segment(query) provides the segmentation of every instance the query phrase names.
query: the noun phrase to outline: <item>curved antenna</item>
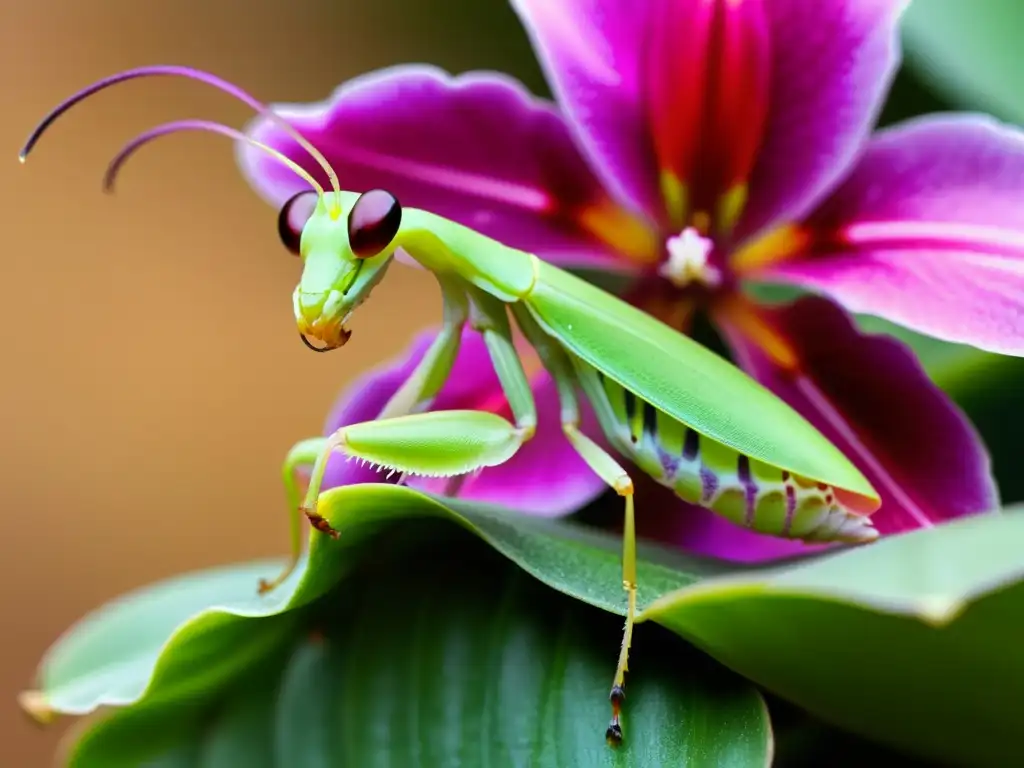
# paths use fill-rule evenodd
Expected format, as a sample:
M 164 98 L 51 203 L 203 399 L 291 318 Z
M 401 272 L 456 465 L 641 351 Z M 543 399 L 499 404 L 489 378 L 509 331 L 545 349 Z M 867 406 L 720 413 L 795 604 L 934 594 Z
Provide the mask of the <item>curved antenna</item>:
M 279 151 L 248 136 L 241 131 L 216 122 L 190 119 L 170 122 L 159 125 L 140 134 L 126 144 L 110 162 L 104 175 L 103 188 L 105 192 L 112 192 L 118 174 L 125 162 L 139 149 L 146 144 L 156 139 L 173 133 L 185 131 L 202 131 L 215 133 L 244 142 L 267 153 L 285 165 L 309 183 L 322 197 L 324 193 L 322 186 L 303 168 Z
M 42 135 L 56 119 L 80 102 L 100 91 L 117 84 L 137 78 L 156 76 L 177 76 L 199 81 L 225 92 L 246 104 L 260 115 L 283 129 L 307 151 L 326 173 L 336 194 L 333 212 L 340 212 L 340 185 L 337 175 L 324 156 L 289 123 L 247 92 L 220 77 L 204 71 L 182 66 L 166 65 L 157 65 L 130 69 L 98 81 L 67 98 L 51 111 L 34 129 L 19 153 L 19 161 L 24 162 Z

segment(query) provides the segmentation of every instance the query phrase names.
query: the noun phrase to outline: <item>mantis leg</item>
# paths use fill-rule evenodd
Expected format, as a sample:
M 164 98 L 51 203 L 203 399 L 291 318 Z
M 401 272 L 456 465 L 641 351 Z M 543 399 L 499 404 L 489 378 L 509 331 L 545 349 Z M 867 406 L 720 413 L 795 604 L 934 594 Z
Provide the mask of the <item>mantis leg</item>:
M 637 603 L 637 588 L 634 490 L 632 481 L 628 474 L 616 460 L 579 430 L 580 416 L 572 366 L 563 349 L 542 330 L 527 310 L 519 305 L 512 305 L 512 311 L 523 333 L 536 350 L 543 364 L 555 381 L 560 401 L 562 428 L 566 437 L 587 465 L 625 500 L 625 516 L 623 537 L 622 580 L 627 596 L 627 615 L 618 663 L 609 696 L 612 708 L 612 717 L 606 732 L 606 739 L 613 744 L 621 743 L 623 736 L 620 717 Z
M 515 349 L 505 304 L 471 285 L 466 285 L 465 289 L 470 299 L 470 323 L 472 328 L 482 336 L 506 398 L 509 403 L 518 427 L 527 431 L 532 436 L 537 420 L 531 389 L 518 354 Z M 451 477 L 444 490 L 444 495 L 456 497 L 467 475 Z
M 494 414 L 475 411 L 439 411 L 412 414 L 347 426 L 338 430 L 327 439 L 315 460 L 302 511 L 317 529 L 336 538 L 338 534 L 315 509 L 328 458 L 336 450 L 380 467 L 410 475 L 459 476 L 507 461 L 535 432 L 537 420 L 536 408 L 528 380 L 514 345 L 504 304 L 466 285 L 463 290 L 469 293 L 469 315 L 473 328 L 483 336 L 491 359 L 514 416 L 515 425 Z
M 465 291 L 455 279 L 438 274 L 444 308 L 443 325 L 437 336 L 412 374 L 394 394 L 383 408 L 380 418 L 388 418 L 426 407 L 443 385 L 458 353 L 463 327 L 468 318 L 468 305 Z M 304 509 L 295 473 L 299 466 L 312 465 L 316 473 L 317 459 L 327 453 L 328 438 L 322 437 L 299 442 L 288 453 L 283 468 L 283 477 L 291 515 L 290 524 L 291 546 L 289 561 L 281 574 L 272 580 L 261 580 L 258 587 L 261 594 L 271 591 L 289 577 L 297 565 L 302 550 L 301 535 L 301 523 Z M 316 485 L 319 491 L 325 465 L 319 467 Z
M 537 415 L 531 388 L 518 353 L 515 348 L 505 303 L 472 286 L 467 285 L 470 299 L 470 323 L 473 328 L 482 335 L 494 367 L 518 428 L 525 430 L 532 436 L 537 425 Z
M 460 347 L 462 329 L 468 317 L 468 305 L 465 291 L 457 279 L 443 275 L 435 275 L 440 285 L 443 302 L 443 326 L 412 374 L 392 396 L 378 415 L 378 419 L 387 419 L 427 409 L 448 377 Z
M 301 493 L 297 476 L 297 471 L 300 467 L 312 465 L 324 449 L 327 439 L 322 437 L 305 439 L 297 443 L 289 450 L 282 468 L 282 478 L 290 513 L 290 530 L 291 548 L 288 562 L 282 572 L 272 580 L 260 580 L 258 589 L 260 594 L 266 593 L 277 587 L 291 575 L 297 566 L 302 550 L 301 531 L 302 533 Z

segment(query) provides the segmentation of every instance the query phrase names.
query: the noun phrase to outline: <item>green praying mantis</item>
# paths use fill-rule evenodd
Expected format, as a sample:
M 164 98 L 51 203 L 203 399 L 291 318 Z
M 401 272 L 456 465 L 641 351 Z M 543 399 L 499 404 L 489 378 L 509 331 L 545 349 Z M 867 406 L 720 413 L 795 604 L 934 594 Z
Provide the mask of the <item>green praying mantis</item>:
M 301 556 L 301 520 L 306 517 L 324 535 L 339 535 L 316 510 L 328 458 L 335 452 L 404 474 L 456 477 L 506 462 L 536 432 L 537 411 L 512 330 L 519 330 L 557 386 L 563 435 L 596 474 L 624 499 L 622 578 L 627 603 L 625 628 L 610 694 L 612 714 L 605 736 L 612 745 L 622 742 L 621 708 L 637 603 L 637 579 L 633 480 L 617 459 L 579 429 L 581 396 L 588 401 L 609 444 L 624 458 L 685 500 L 710 509 L 737 524 L 767 534 L 812 542 L 862 543 L 878 538 L 869 516 L 880 506 L 879 496 L 859 470 L 809 422 L 735 366 L 659 320 L 570 273 L 425 210 L 405 208 L 387 191 L 345 192 L 324 156 L 282 118 L 244 91 L 212 74 L 182 67 L 160 66 L 129 70 L 93 84 L 60 104 L 39 125 L 20 154 L 22 161 L 48 126 L 70 107 L 102 89 L 133 78 L 171 75 L 199 80 L 234 95 L 283 128 L 308 152 L 332 183 L 329 191 L 292 159 L 228 126 L 200 120 L 170 122 L 144 133 L 124 147 L 108 167 L 105 185 L 111 190 L 118 170 L 134 151 L 155 138 L 182 130 L 212 131 L 256 146 L 292 169 L 311 186 L 284 203 L 277 221 L 283 245 L 302 258 L 302 275 L 292 297 L 296 322 L 303 341 L 318 352 L 339 348 L 349 339 L 348 320 L 382 279 L 400 250 L 435 276 L 443 301 L 443 324 L 421 362 L 373 421 L 346 426 L 327 436 L 302 440 L 287 453 L 283 477 L 292 512 L 290 561 L 281 575 L 258 586 L 264 592 L 274 589 L 294 570 Z M 466 324 L 482 336 L 513 416 L 512 422 L 492 413 L 467 410 L 429 411 L 432 401 L 449 377 Z M 313 466 L 304 495 L 296 479 L 297 469 Z

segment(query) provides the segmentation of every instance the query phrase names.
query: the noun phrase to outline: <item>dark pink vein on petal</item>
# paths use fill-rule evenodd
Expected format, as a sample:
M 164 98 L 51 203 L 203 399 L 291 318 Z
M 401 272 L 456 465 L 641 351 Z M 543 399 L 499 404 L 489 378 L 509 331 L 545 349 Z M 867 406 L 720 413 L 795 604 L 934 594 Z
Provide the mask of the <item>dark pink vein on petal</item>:
M 796 387 L 814 408 L 843 439 L 853 451 L 858 459 L 869 469 L 874 482 L 884 487 L 876 488 L 881 494 L 883 499 L 890 498 L 896 501 L 909 513 L 921 527 L 933 527 L 933 521 L 906 492 L 885 468 L 884 464 L 874 454 L 818 387 L 807 376 L 797 375 L 794 380 Z
M 862 333 L 839 306 L 821 297 L 806 297 L 791 304 L 769 307 L 742 300 L 719 306 L 715 318 L 741 366 L 810 421 L 861 469 L 884 501 L 873 518 L 883 534 L 920 527 L 930 527 L 941 521 L 990 510 L 997 497 L 987 452 L 969 421 L 930 379 L 908 346 L 891 337 Z
M 474 195 L 481 198 L 541 213 L 553 213 L 558 207 L 552 196 L 543 190 L 516 183 L 426 162 L 410 160 L 365 149 L 357 148 L 348 143 L 332 147 L 332 159 L 354 164 L 377 171 L 403 175 L 430 185 L 442 187 L 455 192 Z

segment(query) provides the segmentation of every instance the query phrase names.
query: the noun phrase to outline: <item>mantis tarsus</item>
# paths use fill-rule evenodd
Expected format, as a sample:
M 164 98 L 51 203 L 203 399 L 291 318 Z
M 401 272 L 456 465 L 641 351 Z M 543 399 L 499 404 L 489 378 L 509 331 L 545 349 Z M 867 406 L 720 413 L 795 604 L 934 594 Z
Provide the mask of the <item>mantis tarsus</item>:
M 320 352 L 340 347 L 348 340 L 347 320 L 381 280 L 399 249 L 434 274 L 445 305 L 442 327 L 419 365 L 374 421 L 346 426 L 329 436 L 302 440 L 290 450 L 284 466 L 285 484 L 292 510 L 292 558 L 287 570 L 259 589 L 272 590 L 292 572 L 301 554 L 301 516 L 325 534 L 338 535 L 315 510 L 328 457 L 335 451 L 402 473 L 456 477 L 505 462 L 535 433 L 537 418 L 531 390 L 513 339 L 513 326 L 520 331 L 558 387 L 563 434 L 591 468 L 624 499 L 623 583 L 627 596 L 627 620 L 611 691 L 612 718 L 605 735 L 612 744 L 622 741 L 620 713 L 637 600 L 633 481 L 619 462 L 579 429 L 579 393 L 590 402 L 608 442 L 623 456 L 685 500 L 702 505 L 742 526 L 773 535 L 816 542 L 867 542 L 878 536 L 868 517 L 881 504 L 878 495 L 854 465 L 801 416 L 730 363 L 656 319 L 579 278 L 528 254 L 423 210 L 405 209 L 384 190 L 344 192 L 325 158 L 293 128 L 246 92 L 210 74 L 182 67 L 157 66 L 130 70 L 92 85 L 62 103 L 43 120 L 21 152 L 22 161 L 46 128 L 61 114 L 86 97 L 113 84 L 142 76 L 171 75 L 194 78 L 233 94 L 288 131 L 323 169 L 333 188 L 328 192 L 305 170 L 281 154 L 222 124 L 193 120 L 172 122 L 148 131 L 126 145 L 109 166 L 105 185 L 111 189 L 117 170 L 135 150 L 152 139 L 180 130 L 208 130 L 247 142 L 279 159 L 311 185 L 284 204 L 278 222 L 283 245 L 302 258 L 303 272 L 293 295 L 295 319 L 304 342 Z M 488 412 L 427 410 L 449 374 L 466 324 L 482 335 L 512 411 L 514 423 Z M 295 478 L 297 468 L 313 465 L 304 499 Z

